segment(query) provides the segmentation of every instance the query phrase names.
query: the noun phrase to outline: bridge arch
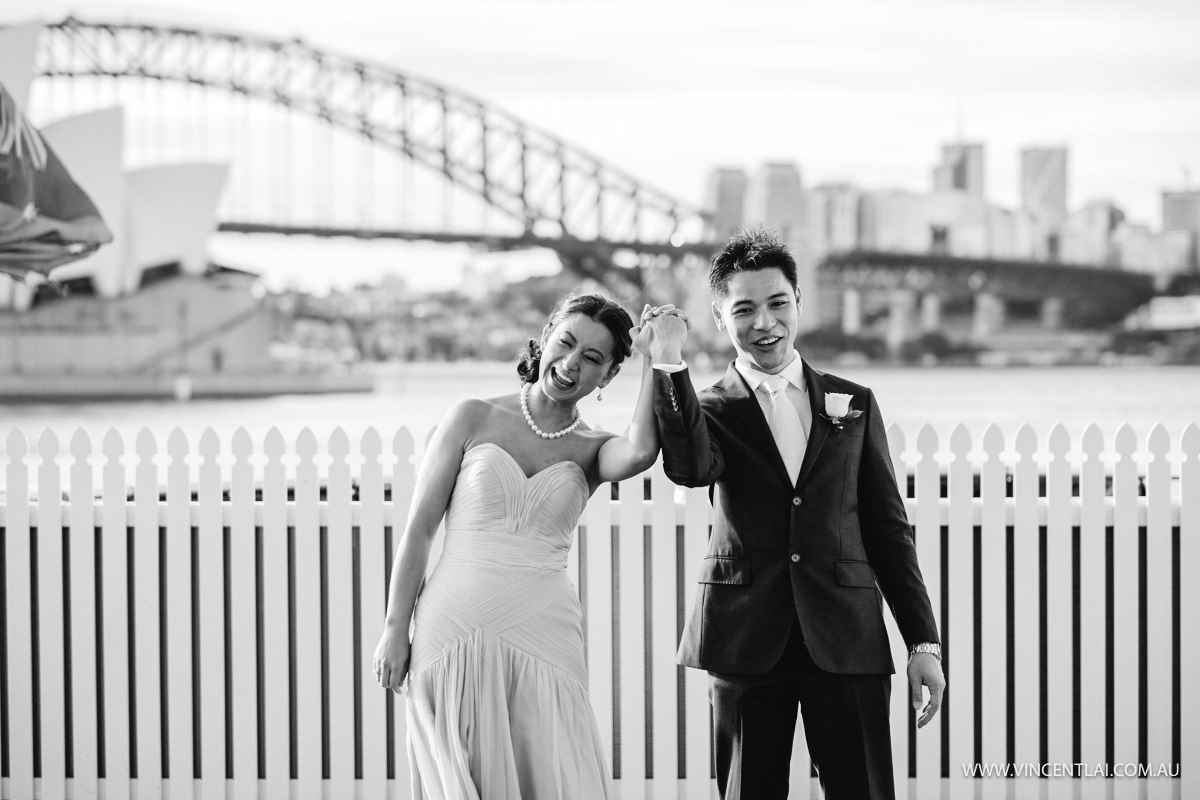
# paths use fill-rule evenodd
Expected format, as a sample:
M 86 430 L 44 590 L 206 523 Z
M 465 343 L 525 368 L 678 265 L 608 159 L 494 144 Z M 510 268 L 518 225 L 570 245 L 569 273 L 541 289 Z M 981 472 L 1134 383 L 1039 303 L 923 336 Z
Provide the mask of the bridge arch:
M 702 213 L 573 144 L 471 95 L 390 67 L 320 50 L 298 40 L 285 41 L 235 33 L 207 31 L 163 25 L 93 22 L 70 18 L 46 27 L 38 48 L 37 73 L 49 77 L 112 77 L 177 82 L 272 103 L 315 118 L 393 150 L 476 197 L 519 224 L 528 240 L 588 243 L 635 249 L 695 246 L 703 234 Z

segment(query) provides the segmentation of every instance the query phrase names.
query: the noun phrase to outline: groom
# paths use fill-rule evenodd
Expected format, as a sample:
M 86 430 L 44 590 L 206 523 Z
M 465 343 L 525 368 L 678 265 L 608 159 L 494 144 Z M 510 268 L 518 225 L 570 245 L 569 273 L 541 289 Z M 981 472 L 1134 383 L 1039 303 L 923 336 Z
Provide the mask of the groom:
M 871 390 L 813 368 L 794 349 L 800 305 L 795 261 L 773 232 L 759 229 L 737 233 L 713 258 L 709 274 L 715 324 L 728 335 L 737 355 L 721 380 L 697 396 L 681 356 L 687 326 L 678 311 L 651 312 L 646 334 L 655 371 L 655 409 L 666 474 L 678 485 L 710 487 L 714 519 L 696 601 L 684 630 L 678 654 L 680 664 L 710 672 L 718 784 L 723 800 L 786 797 L 797 708 L 827 800 L 894 799 L 888 699 L 893 668 L 882 610 L 881 591 L 909 648 L 908 676 L 913 707 L 919 709 L 924 685 L 931 693 L 917 724 L 924 725 L 937 713 L 945 685 L 936 623 L 918 565 L 912 533 L 892 469 L 882 417 Z

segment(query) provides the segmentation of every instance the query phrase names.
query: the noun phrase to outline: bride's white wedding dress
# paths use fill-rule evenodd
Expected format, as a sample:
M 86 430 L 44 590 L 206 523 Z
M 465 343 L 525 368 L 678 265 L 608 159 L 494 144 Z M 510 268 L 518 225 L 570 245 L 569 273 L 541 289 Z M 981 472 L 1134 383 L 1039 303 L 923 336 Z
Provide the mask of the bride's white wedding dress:
M 414 768 L 413 797 L 434 800 L 505 800 L 598 799 L 612 797 L 610 773 L 588 697 L 580 604 L 566 573 L 567 553 L 590 491 L 580 466 L 564 460 L 527 477 L 513 456 L 497 444 L 474 445 L 465 453 L 446 515 L 444 551 L 418 600 L 415 615 L 407 706 L 410 759 Z

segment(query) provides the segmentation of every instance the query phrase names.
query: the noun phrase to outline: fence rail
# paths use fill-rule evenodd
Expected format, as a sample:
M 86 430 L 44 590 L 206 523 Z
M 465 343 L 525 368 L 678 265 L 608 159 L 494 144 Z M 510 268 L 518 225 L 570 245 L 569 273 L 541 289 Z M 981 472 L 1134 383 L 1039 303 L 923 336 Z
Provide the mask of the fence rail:
M 322 448 L 308 430 L 290 444 L 275 430 L 258 443 L 239 430 L 226 451 L 211 429 L 193 443 L 177 430 L 164 447 L 145 431 L 131 445 L 111 431 L 98 450 L 81 430 L 64 446 L 50 430 L 33 443 L 13 429 L 0 456 L 0 596 L 0 797 L 408 798 L 403 701 L 380 692 L 369 671 L 382 620 L 390 556 L 411 502 L 416 446 L 404 429 L 389 442 L 369 429 L 352 454 L 349 438 L 338 430 Z M 1040 443 L 1027 426 L 1008 439 L 994 426 L 976 443 L 961 427 L 943 441 L 927 426 L 911 441 L 895 427 L 889 437 L 929 591 L 943 634 L 949 692 L 936 724 L 915 732 L 902 674 L 893 687 L 893 742 L 900 797 L 1200 797 L 1200 430 L 1192 425 L 1175 441 L 1159 426 L 1142 443 L 1125 427 L 1108 441 L 1094 426 L 1073 443 L 1060 426 Z M 713 797 L 706 676 L 674 665 L 675 646 L 706 544 L 710 510 L 704 491 L 675 488 L 657 466 L 645 475 L 596 492 L 584 513 L 568 567 L 584 603 L 591 697 L 623 798 Z M 793 797 L 819 797 L 800 730 L 793 752 Z M 901 639 L 889 620 L 898 665 L 904 662 Z

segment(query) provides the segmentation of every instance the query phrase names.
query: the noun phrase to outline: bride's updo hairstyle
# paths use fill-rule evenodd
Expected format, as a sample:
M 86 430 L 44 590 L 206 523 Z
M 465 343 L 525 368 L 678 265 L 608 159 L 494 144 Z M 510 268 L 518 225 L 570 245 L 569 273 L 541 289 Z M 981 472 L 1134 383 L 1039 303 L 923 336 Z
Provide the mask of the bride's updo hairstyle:
M 581 314 L 606 327 L 611 333 L 614 343 L 613 362 L 612 367 L 618 366 L 632 352 L 632 340 L 628 331 L 634 326 L 631 317 L 620 305 L 598 294 L 574 294 L 564 297 L 550 314 L 542 332 L 541 340 L 530 339 L 520 355 L 517 367 L 517 372 L 523 383 L 534 383 L 539 379 L 542 344 L 558 324 L 571 314 Z

